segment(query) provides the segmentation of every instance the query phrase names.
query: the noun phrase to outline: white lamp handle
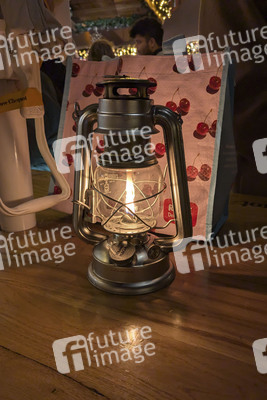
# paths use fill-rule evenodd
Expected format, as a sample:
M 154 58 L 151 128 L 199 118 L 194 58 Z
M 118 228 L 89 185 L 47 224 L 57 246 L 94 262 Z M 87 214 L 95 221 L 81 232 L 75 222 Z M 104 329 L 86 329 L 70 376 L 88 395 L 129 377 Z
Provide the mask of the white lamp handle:
M 44 210 L 50 208 L 54 206 L 60 202 L 68 199 L 71 194 L 71 190 L 69 185 L 66 180 L 62 174 L 58 172 L 55 160 L 54 159 L 51 154 L 47 143 L 45 134 L 44 121 L 43 117 L 35 118 L 35 122 L 36 138 L 39 150 L 48 166 L 61 189 L 63 193 L 56 195 L 52 195 L 43 197 L 28 201 L 12 208 L 7 206 L 0 198 L 0 212 L 8 216 L 17 216 L 30 214 Z

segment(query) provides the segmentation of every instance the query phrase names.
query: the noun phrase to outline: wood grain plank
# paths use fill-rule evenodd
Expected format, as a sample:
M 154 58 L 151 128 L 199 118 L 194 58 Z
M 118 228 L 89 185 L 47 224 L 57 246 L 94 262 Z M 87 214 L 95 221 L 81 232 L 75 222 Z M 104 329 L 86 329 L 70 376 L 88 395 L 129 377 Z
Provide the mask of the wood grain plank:
M 257 372 L 252 349 L 253 341 L 267 336 L 267 264 L 241 263 L 218 268 L 213 267 L 185 275 L 177 273 L 174 283 L 169 287 L 152 294 L 141 296 L 116 296 L 96 290 L 87 280 L 87 268 L 92 256 L 92 247 L 81 241 L 73 234 L 70 240 L 76 247 L 76 254 L 60 264 L 49 261 L 17 268 L 14 261 L 11 266 L 0 272 L 0 400 L 48 400 L 52 399 L 77 400 L 83 399 L 140 400 L 266 400 L 267 378 Z M 76 335 L 87 335 L 92 332 L 101 338 L 110 331 L 121 332 L 149 325 L 152 329 L 152 341 L 156 348 L 154 356 L 145 358 L 144 362 L 138 363 L 134 360 L 98 366 L 95 362 L 83 370 L 64 375 L 57 372 L 52 346 L 55 340 Z M 248 225 L 254 227 L 263 222 L 262 213 L 251 206 L 249 210 L 254 212 L 254 218 L 248 215 L 248 208 L 243 207 L 234 195 L 232 215 L 227 227 L 245 229 Z M 49 227 L 71 225 L 70 216 L 50 210 L 38 215 L 39 232 L 43 232 Z M 145 344 L 138 335 L 131 345 Z M 51 249 L 54 242 L 45 246 Z M 45 186 L 46 174 L 41 184 Z M 58 242 L 62 245 L 66 242 L 62 239 Z M 241 209 L 245 219 L 240 218 Z M 239 225 L 235 222 L 235 218 L 239 220 Z

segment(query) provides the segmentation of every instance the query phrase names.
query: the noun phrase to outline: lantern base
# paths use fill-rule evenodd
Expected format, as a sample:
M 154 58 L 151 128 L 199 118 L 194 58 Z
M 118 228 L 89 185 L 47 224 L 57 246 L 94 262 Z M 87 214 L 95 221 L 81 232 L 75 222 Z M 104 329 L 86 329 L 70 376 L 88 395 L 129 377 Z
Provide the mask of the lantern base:
M 105 245 L 101 244 L 97 245 L 94 250 L 93 260 L 88 269 L 88 277 L 90 282 L 97 288 L 110 293 L 126 295 L 137 295 L 150 293 L 163 288 L 170 284 L 175 279 L 175 269 L 167 254 L 161 252 L 156 260 L 146 260 L 143 264 L 138 262 L 138 258 L 132 262 L 131 266 L 122 266 L 111 262 L 105 251 Z M 145 249 L 139 249 L 139 253 L 146 253 Z M 101 257 L 97 256 L 101 253 Z

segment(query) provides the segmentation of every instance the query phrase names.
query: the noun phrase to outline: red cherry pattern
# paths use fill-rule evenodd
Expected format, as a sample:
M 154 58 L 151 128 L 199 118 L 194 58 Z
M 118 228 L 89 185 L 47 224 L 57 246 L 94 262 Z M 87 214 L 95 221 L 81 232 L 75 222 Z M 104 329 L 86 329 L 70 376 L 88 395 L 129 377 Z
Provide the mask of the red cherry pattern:
M 102 95 L 104 91 L 104 87 L 99 86 L 95 86 L 97 87 L 93 90 L 93 93 L 96 94 L 94 95 L 98 97 Z
M 183 112 L 188 113 L 190 109 L 190 101 L 188 99 L 184 98 L 182 98 L 179 103 L 179 107 Z
M 202 136 L 206 136 L 207 132 L 209 131 L 209 127 L 206 123 L 202 122 L 201 122 L 199 123 L 198 124 L 196 130 L 197 133 Z
M 213 121 L 212 126 L 211 124 L 211 129 L 216 130 L 217 124 L 217 120 Z
M 96 148 L 97 152 L 99 153 L 103 153 L 104 151 L 104 140 L 102 139 L 100 140 L 99 141 L 99 142 Z
M 193 134 L 196 138 L 201 139 L 203 139 L 206 135 L 208 131 L 209 133 L 209 127 L 207 123 L 206 122 L 207 118 L 212 111 L 212 108 L 206 116 L 203 122 L 198 123 L 195 132 Z
M 215 91 L 219 90 L 219 89 L 221 86 L 221 78 L 217 76 L 212 76 L 210 79 L 209 83 L 209 87 L 213 90 Z
M 147 93 L 150 95 L 153 95 L 151 94 L 155 93 L 155 92 L 157 88 L 157 86 L 156 86 L 154 87 L 150 87 L 147 89 Z M 156 83 L 156 85 L 157 85 L 157 81 L 155 79 L 151 77 L 149 77 L 148 80 L 153 83 Z
M 164 144 L 162 143 L 157 143 L 155 147 L 155 153 L 157 158 L 159 158 L 163 157 L 166 152 L 166 149 Z
M 92 84 L 88 84 L 88 86 L 87 84 L 84 91 L 89 95 L 91 95 L 93 93 L 94 87 Z
M 201 180 L 206 181 L 207 181 L 210 179 L 212 170 L 210 166 L 207 164 L 202 164 L 200 169 L 198 172 L 198 169 L 193 165 L 191 165 L 186 168 L 187 178 L 188 182 L 193 181 L 197 178 L 197 175 Z
M 129 92 L 131 95 L 136 95 L 138 91 L 137 88 L 131 88 L 130 87 Z
M 184 98 L 180 99 L 179 105 L 177 108 L 177 104 L 173 101 L 174 99 L 175 94 L 179 92 L 179 87 L 178 87 L 173 94 L 171 101 L 169 101 L 166 103 L 166 107 L 170 109 L 175 112 L 175 111 L 183 115 L 185 115 L 189 112 L 190 106 L 190 102 L 188 99 Z
M 73 63 L 72 70 L 72 77 L 77 77 L 80 71 L 80 67 L 77 63 Z
M 166 108 L 167 107 L 173 111 L 176 111 L 177 109 L 177 105 L 176 103 L 172 101 L 168 101 L 166 104 Z
M 93 94 L 98 97 L 102 95 L 104 91 L 104 87 L 97 86 L 95 87 L 91 84 L 87 84 L 82 94 L 84 97 L 88 97 L 92 94 Z
M 198 175 L 198 169 L 194 166 L 188 166 L 186 170 L 187 176 L 187 180 L 190 181 L 194 181 Z
M 72 155 L 68 153 L 67 152 L 66 156 L 69 167 L 70 166 L 73 164 L 74 160 Z
M 208 181 L 210 179 L 211 175 L 211 171 L 212 171 L 210 166 L 207 164 L 203 164 L 200 169 L 199 174 L 199 178 L 204 181 Z
M 196 203 L 190 202 L 190 206 L 192 222 L 192 227 L 195 227 L 197 222 L 198 211 L 198 207 Z
M 97 89 L 99 88 L 95 88 L 93 91 L 93 92 L 96 97 L 100 97 L 102 93 Z
M 209 131 L 212 137 L 215 137 L 216 133 L 217 124 L 217 120 L 215 120 L 212 124 L 210 128 L 209 127 Z
M 200 180 L 207 181 L 210 179 L 212 171 L 211 167 L 207 164 L 202 164 L 200 170 L 199 170 L 193 165 L 188 166 L 186 170 L 187 174 L 187 181 L 193 181 L 199 176 Z M 201 137 L 205 137 L 209 131 L 214 138 L 216 134 L 217 120 L 214 120 L 210 127 L 204 122 L 200 122 L 197 126 L 196 130 L 197 134 Z M 217 76 L 212 76 L 209 81 L 209 84 L 207 88 L 208 93 L 214 94 L 220 89 L 221 85 L 221 78 Z M 177 111 L 179 112 L 188 113 L 190 107 L 190 103 L 188 99 L 184 98 L 180 100 L 180 102 Z M 198 208 L 197 203 L 190 203 L 191 212 L 192 220 L 192 226 L 195 227 L 197 222 Z M 166 106 L 174 111 L 174 108 L 176 104 L 172 102 L 167 102 Z M 189 64 L 190 70 L 195 70 L 192 60 Z M 173 72 L 179 73 L 179 72 L 175 63 L 173 67 Z

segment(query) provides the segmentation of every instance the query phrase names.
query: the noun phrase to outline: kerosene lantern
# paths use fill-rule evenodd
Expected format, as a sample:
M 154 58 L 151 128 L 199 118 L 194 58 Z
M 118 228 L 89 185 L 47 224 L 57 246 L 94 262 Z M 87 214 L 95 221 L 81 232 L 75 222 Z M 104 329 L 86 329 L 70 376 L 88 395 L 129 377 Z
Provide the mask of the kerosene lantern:
M 134 79 L 124 76 L 108 76 L 97 86 L 105 92 L 98 104 L 91 105 L 80 111 L 77 104 L 73 116 L 78 125 L 77 138 L 82 136 L 88 140 L 90 135 L 101 135 L 103 139 L 103 150 L 94 167 L 92 152 L 81 148 L 80 165 L 76 165 L 74 192 L 74 227 L 79 237 L 90 243 L 94 243 L 93 258 L 88 270 L 88 276 L 91 283 L 98 288 L 108 292 L 127 295 L 148 293 L 162 288 L 171 283 L 175 276 L 175 268 L 168 254 L 186 237 L 191 237 L 191 218 L 180 116 L 166 107 L 153 105 L 153 101 L 149 97 L 149 89 L 156 84 L 147 80 Z M 161 228 L 157 226 L 157 219 L 161 212 L 164 191 L 166 187 L 165 177 L 159 165 L 151 143 L 151 136 L 159 132 L 154 125 L 159 125 L 163 128 L 176 229 L 176 234 L 172 236 L 155 235 L 154 231 Z M 100 222 L 106 233 L 101 233 L 93 224 Z

